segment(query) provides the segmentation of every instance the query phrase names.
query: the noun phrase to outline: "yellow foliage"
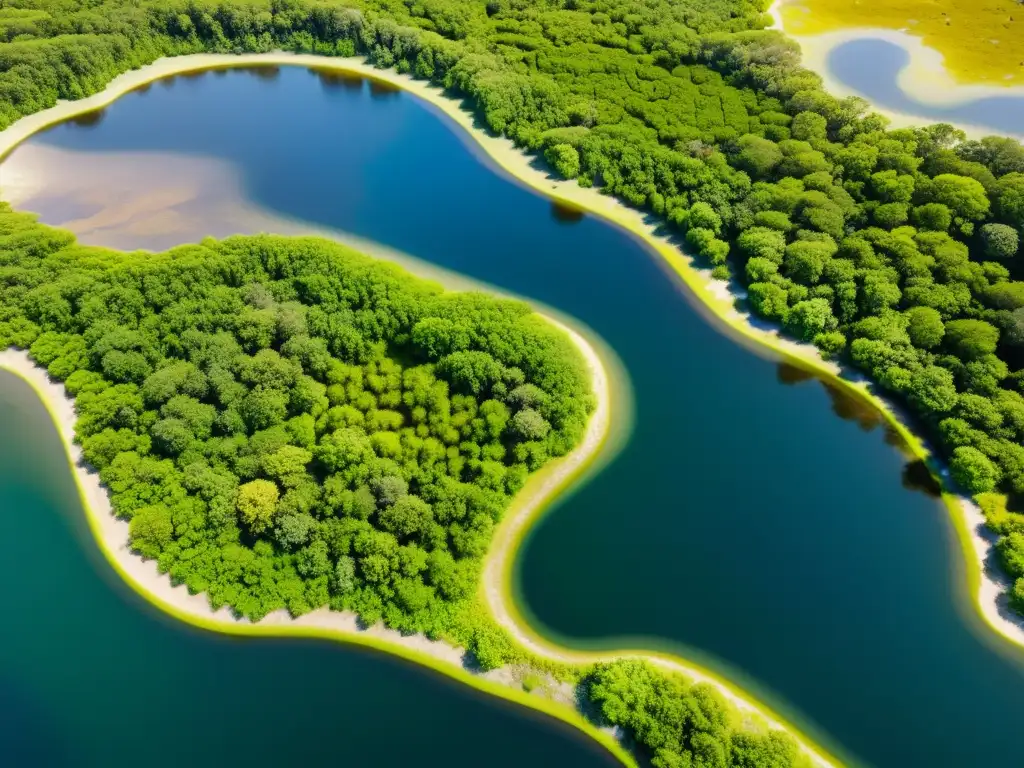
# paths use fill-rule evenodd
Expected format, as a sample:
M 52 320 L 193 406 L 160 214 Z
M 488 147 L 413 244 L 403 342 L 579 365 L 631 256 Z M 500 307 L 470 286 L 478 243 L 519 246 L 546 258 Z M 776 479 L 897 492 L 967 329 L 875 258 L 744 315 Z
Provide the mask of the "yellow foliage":
M 947 70 L 958 82 L 1012 85 L 1024 84 L 1024 7 L 1014 0 L 794 0 L 781 7 L 785 31 L 796 36 L 820 34 L 848 28 L 871 27 L 901 30 L 922 38 L 926 45 L 939 51 L 944 57 Z

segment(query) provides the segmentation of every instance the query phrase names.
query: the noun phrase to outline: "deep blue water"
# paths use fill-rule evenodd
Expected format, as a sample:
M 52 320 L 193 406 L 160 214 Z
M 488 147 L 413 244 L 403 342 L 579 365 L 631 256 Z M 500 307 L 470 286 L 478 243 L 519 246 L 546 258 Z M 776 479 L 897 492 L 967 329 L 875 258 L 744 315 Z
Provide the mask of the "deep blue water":
M 748 686 L 837 750 L 878 767 L 1019 765 L 1019 717 L 1024 708 L 1023 655 L 999 644 L 969 616 L 946 510 L 933 499 L 904 487 L 905 460 L 882 434 L 842 415 L 850 406 L 814 380 L 797 382 L 779 365 L 735 344 L 706 322 L 668 271 L 630 236 L 590 216 L 571 224 L 553 216 L 550 203 L 487 168 L 443 119 L 408 95 L 381 92 L 287 67 L 276 74 L 220 73 L 174 80 L 122 98 L 91 126 L 64 124 L 36 137 L 32 142 L 88 151 L 156 150 L 220 158 L 240 169 L 250 199 L 278 213 L 359 235 L 555 307 L 585 322 L 615 349 L 630 374 L 636 400 L 636 426 L 627 447 L 597 477 L 553 510 L 532 534 L 518 563 L 521 601 L 543 632 L 572 645 L 618 647 L 626 643 L 675 648 Z

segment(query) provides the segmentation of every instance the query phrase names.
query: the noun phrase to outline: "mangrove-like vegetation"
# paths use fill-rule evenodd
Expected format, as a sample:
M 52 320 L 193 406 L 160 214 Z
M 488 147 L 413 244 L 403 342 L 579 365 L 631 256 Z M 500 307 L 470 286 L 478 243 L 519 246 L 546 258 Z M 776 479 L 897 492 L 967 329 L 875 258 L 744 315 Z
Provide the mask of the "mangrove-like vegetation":
M 0 204 L 0 347 L 22 347 L 75 397 L 76 441 L 109 490 L 114 512 L 129 522 L 131 547 L 193 593 L 205 593 L 213 609 L 228 605 L 237 616 L 257 621 L 277 608 L 298 615 L 320 608 L 357 611 L 361 620 L 464 644 L 484 670 L 525 658 L 474 598 L 493 528 L 530 473 L 578 442 L 594 404 L 585 362 L 570 338 L 521 302 L 474 293 L 446 293 L 434 284 L 325 240 L 262 235 L 180 246 L 164 253 L 125 253 L 77 244 L 73 236 Z M 712 687 L 631 659 L 564 671 L 601 723 L 620 726 L 657 767 L 800 768 L 810 759 L 785 732 L 752 725 Z
M 595 402 L 583 357 L 568 336 L 519 302 L 475 293 L 443 293 L 438 286 L 324 240 L 255 236 L 183 246 L 164 253 L 122 253 L 78 245 L 69 233 L 47 228 L 3 205 L 0 214 L 0 347 L 22 347 L 75 397 L 77 441 L 109 490 L 115 514 L 130 521 L 131 546 L 178 583 L 253 621 L 283 607 L 296 616 L 324 606 L 357 611 L 364 622 L 451 638 L 471 649 L 485 668 L 503 662 L 504 640 L 478 619 L 474 598 L 481 562 L 497 522 L 529 473 L 577 444 Z
M 286 50 L 355 56 L 438 84 L 473 107 L 486 127 L 545 159 L 554 173 L 650 213 L 722 278 L 742 283 L 751 311 L 866 375 L 905 406 L 948 463 L 955 483 L 978 497 L 1000 539 L 998 550 L 1015 583 L 1010 601 L 1024 609 L 1024 516 L 1011 511 L 1024 490 L 1024 282 L 1020 281 L 1024 219 L 1024 148 L 999 136 L 973 141 L 949 124 L 893 130 L 859 98 L 833 98 L 799 62 L 798 47 L 768 26 L 767 0 L 102 0 L 8 0 L 0 12 L 0 128 L 45 107 L 100 91 L 113 76 L 168 54 Z M 83 446 L 114 492 L 119 513 L 131 516 L 135 546 L 191 588 L 255 617 L 282 605 L 297 613 L 328 601 L 411 630 L 453 626 L 494 522 L 528 471 L 571 446 L 585 420 L 582 373 L 558 335 L 538 325 L 520 305 L 440 295 L 380 267 L 361 266 L 333 246 L 241 239 L 179 249 L 161 257 L 117 256 L 81 247 L 6 211 L 0 341 L 28 347 L 78 398 Z M 660 751 L 648 721 L 608 705 L 666 765 L 697 764 Z M 174 504 L 131 494 L 140 476 Z M 301 270 L 331 262 L 326 275 Z M 507 341 L 529 333 L 530 346 Z
M 64 0 L 10 0 L 0 13 L 0 127 L 63 99 L 76 99 L 100 90 L 114 75 L 165 55 L 204 51 L 240 52 L 285 49 L 335 55 L 363 54 L 377 65 L 431 80 L 474 105 L 487 127 L 546 159 L 555 173 L 606 192 L 656 215 L 721 277 L 744 283 L 751 311 L 862 371 L 904 403 L 950 463 L 954 480 L 969 493 L 1024 493 L 1024 283 L 1018 279 L 1024 209 L 1024 150 L 1017 141 L 996 137 L 973 141 L 949 124 L 893 130 L 859 98 L 835 98 L 822 89 L 819 76 L 800 67 L 798 47 L 776 31 L 767 30 L 766 0 L 490 0 L 486 2 L 361 0 L 103 1 L 84 6 Z M 1024 518 L 998 505 L 1005 567 L 1017 580 L 1011 601 L 1024 608 Z

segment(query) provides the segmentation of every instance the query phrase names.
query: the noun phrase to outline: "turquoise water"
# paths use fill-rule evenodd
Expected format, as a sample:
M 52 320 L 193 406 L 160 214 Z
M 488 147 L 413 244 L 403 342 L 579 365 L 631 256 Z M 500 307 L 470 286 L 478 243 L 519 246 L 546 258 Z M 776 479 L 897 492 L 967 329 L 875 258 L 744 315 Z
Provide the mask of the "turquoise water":
M 517 564 L 520 601 L 541 632 L 579 647 L 643 646 L 676 649 L 747 686 L 849 759 L 877 766 L 990 766 L 1019 764 L 1019 713 L 1024 710 L 1024 655 L 997 642 L 968 612 L 959 557 L 945 509 L 935 499 L 916 491 L 903 457 L 880 429 L 824 386 L 734 343 L 705 321 L 677 280 L 632 237 L 591 217 L 571 217 L 487 167 L 445 120 L 406 94 L 386 93 L 293 67 L 255 77 L 240 71 L 182 78 L 125 97 L 88 125 L 59 125 L 31 142 L 93 152 L 158 151 L 222 159 L 239 170 L 248 198 L 275 213 L 350 232 L 548 304 L 585 322 L 615 349 L 630 374 L 636 400 L 635 427 L 627 447 L 596 478 L 555 508 L 531 535 Z M 270 641 L 253 653 L 280 654 L 280 665 L 345 665 L 346 651 L 315 663 Z M 60 219 L 61 202 L 52 199 L 36 206 L 47 220 Z M 230 711 L 235 695 L 229 689 L 217 703 Z
M 546 765 L 592 768 L 620 764 L 594 742 L 568 726 L 387 655 L 324 642 L 233 638 L 199 631 L 159 613 L 132 592 L 102 558 L 89 532 L 58 436 L 43 406 L 23 381 L 0 370 L 0 583 L 4 583 L 4 620 L 0 640 L 0 764 L 13 768 L 152 766 L 424 766 L 428 768 Z

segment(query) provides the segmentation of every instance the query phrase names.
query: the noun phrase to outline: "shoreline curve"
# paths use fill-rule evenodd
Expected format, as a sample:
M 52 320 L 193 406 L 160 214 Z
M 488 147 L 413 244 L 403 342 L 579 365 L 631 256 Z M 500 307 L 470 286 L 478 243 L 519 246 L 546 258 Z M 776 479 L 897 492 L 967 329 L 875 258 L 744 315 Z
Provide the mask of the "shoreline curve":
M 963 560 L 970 603 L 977 618 L 1002 640 L 1024 649 L 1024 625 L 1006 617 L 998 599 L 1004 585 L 984 567 L 994 548 L 980 511 L 969 498 L 950 492 L 945 472 L 924 441 L 912 432 L 901 413 L 871 388 L 862 377 L 849 378 L 837 364 L 824 361 L 814 348 L 782 337 L 777 330 L 755 327 L 733 304 L 742 295 L 713 279 L 650 222 L 643 212 L 628 208 L 613 198 L 566 180 L 553 179 L 507 139 L 486 134 L 475 127 L 474 118 L 439 88 L 391 70 L 378 70 L 361 59 L 283 53 L 259 54 L 196 54 L 162 59 L 114 78 L 104 90 L 85 99 L 65 103 L 22 118 L 0 134 L 0 159 L 33 134 L 76 115 L 101 109 L 125 94 L 158 79 L 187 72 L 258 65 L 290 65 L 345 72 L 394 85 L 414 95 L 463 130 L 458 132 L 491 166 L 519 184 L 554 201 L 586 210 L 632 235 L 671 269 L 699 309 L 719 330 L 754 353 L 781 359 L 811 372 L 874 407 L 905 444 L 908 453 L 925 463 L 943 485 L 942 498 L 949 512 Z M 819 766 L 840 764 L 795 727 L 713 673 L 673 655 L 641 650 L 593 652 L 561 649 L 532 630 L 515 608 L 511 592 L 511 570 L 515 548 L 552 497 L 542 499 L 523 514 L 518 495 L 498 532 L 508 549 L 504 558 L 496 557 L 497 543 L 488 554 L 484 573 L 492 573 L 492 560 L 501 563 L 492 576 L 501 582 L 481 588 L 488 600 L 500 600 L 501 612 L 490 606 L 496 619 L 526 648 L 540 655 L 578 663 L 638 656 L 679 671 L 692 679 L 711 682 L 742 710 L 766 716 L 768 725 L 786 729 Z M 597 739 L 628 765 L 633 760 L 620 746 L 569 709 L 441 664 L 431 655 L 383 640 L 305 625 L 301 619 L 291 620 L 293 633 L 328 637 L 387 651 L 433 668 L 480 689 L 541 710 L 575 726 Z M 241 632 L 242 624 L 187 617 L 140 592 L 160 608 L 192 624 L 217 631 Z M 25 357 L 27 370 L 13 371 L 32 384 L 60 428 L 55 409 L 44 389 L 29 378 L 35 370 L 45 383 L 56 386 Z M 247 626 L 250 634 L 279 635 L 291 633 L 278 626 L 260 624 Z M 576 479 L 575 475 L 548 487 L 547 493 L 556 494 Z M 111 564 L 125 576 L 97 534 L 97 540 Z M 72 463 L 79 485 L 88 477 Z M 575 468 L 578 474 L 589 468 L 589 459 Z M 62 431 L 70 455 L 75 450 Z M 0 351 L 0 366 L 6 359 Z
M 945 65 L 945 58 L 942 53 L 926 44 L 922 38 L 903 30 L 866 26 L 850 27 L 812 34 L 798 34 L 787 30 L 782 9 L 789 0 L 774 0 L 768 12 L 774 22 L 769 28 L 783 33 L 801 47 L 801 66 L 821 76 L 825 90 L 837 97 L 856 96 L 869 100 L 872 111 L 887 117 L 895 128 L 917 126 L 938 121 L 928 115 L 892 110 L 876 105 L 868 95 L 845 84 L 834 73 L 828 63 L 831 53 L 841 46 L 851 42 L 871 40 L 883 41 L 899 48 L 907 55 L 907 62 L 897 74 L 896 85 L 905 97 L 926 107 L 946 107 L 967 106 L 978 100 L 995 97 L 1024 99 L 1024 85 L 997 85 L 961 82 L 955 79 Z M 996 129 L 979 124 L 955 122 L 954 127 L 961 129 L 973 140 L 992 135 L 1005 135 L 1024 141 L 1024 132 L 1008 134 Z

